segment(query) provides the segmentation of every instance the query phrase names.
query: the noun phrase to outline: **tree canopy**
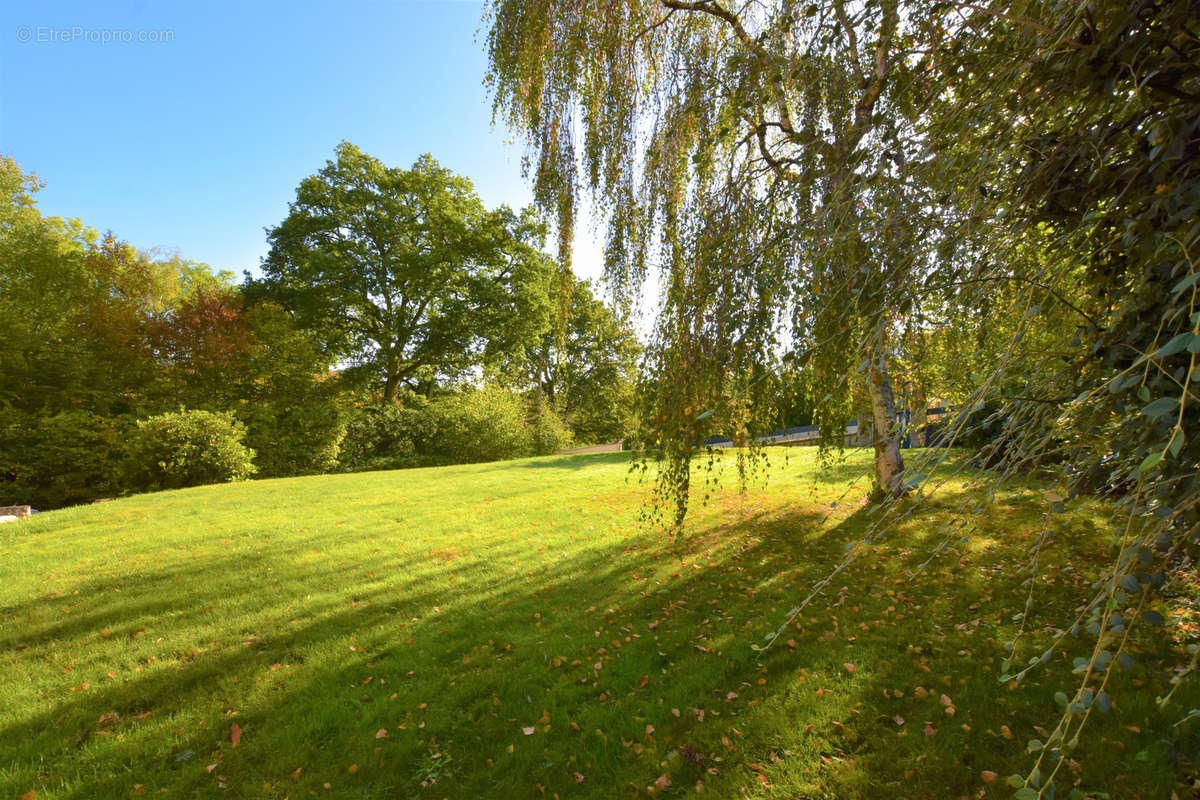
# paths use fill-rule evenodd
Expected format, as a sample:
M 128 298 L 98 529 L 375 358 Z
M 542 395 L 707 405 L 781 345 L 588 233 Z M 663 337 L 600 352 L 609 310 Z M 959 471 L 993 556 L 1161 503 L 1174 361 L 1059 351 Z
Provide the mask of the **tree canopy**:
M 430 155 L 423 156 L 408 170 L 389 167 L 344 141 L 332 162 L 300 183 L 287 219 L 268 233 L 272 249 L 263 264 L 264 277 L 255 292 L 277 299 L 320 341 L 327 352 L 378 385 L 384 402 L 393 401 L 400 385 L 426 389 L 438 378 L 454 378 L 502 353 L 519 352 L 535 341 L 548 325 L 547 285 L 553 265 L 540 251 L 542 232 L 534 217 L 507 209 L 486 210 L 468 180 L 440 166 Z
M 590 443 L 618 441 L 631 432 L 640 345 L 628 322 L 596 296 L 589 283 L 568 276 L 567 284 L 554 290 L 560 301 L 560 316 L 533 346 L 505 367 L 509 380 L 523 388 L 532 388 L 538 402 L 546 402 L 563 416 L 580 443 Z

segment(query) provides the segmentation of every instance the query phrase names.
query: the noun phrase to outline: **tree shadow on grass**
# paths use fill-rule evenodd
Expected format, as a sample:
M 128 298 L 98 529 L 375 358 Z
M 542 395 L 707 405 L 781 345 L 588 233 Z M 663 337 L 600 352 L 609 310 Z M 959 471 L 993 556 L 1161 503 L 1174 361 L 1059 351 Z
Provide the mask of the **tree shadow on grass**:
M 627 464 L 639 457 L 640 453 L 633 451 L 606 451 L 606 452 L 574 454 L 549 456 L 523 460 L 510 464 L 516 469 L 521 470 L 528 469 L 533 470 L 550 469 L 573 470 L 584 469 L 598 465 L 615 464 Z
M 312 792 L 335 797 L 640 796 L 663 775 L 673 791 L 703 781 L 714 796 L 779 793 L 793 797 L 851 796 L 944 797 L 979 791 L 981 770 L 1026 763 L 1021 742 L 1036 735 L 1027 719 L 1042 703 L 1043 686 L 1011 691 L 997 684 L 1000 634 L 1023 577 L 997 551 L 943 550 L 921 580 L 907 574 L 943 540 L 942 527 L 918 513 L 893 532 L 908 555 L 867 554 L 860 569 L 842 574 L 767 651 L 758 651 L 793 606 L 872 522 L 862 509 L 825 523 L 823 509 L 802 511 L 761 510 L 699 524 L 686 535 L 668 542 L 650 533 L 583 543 L 574 553 L 536 564 L 511 564 L 525 550 L 515 545 L 473 555 L 429 553 L 390 570 L 381 562 L 296 568 L 293 563 L 312 543 L 274 546 L 256 561 L 229 554 L 121 576 L 120 593 L 105 591 L 112 579 L 92 581 L 79 594 L 37 599 L 3 609 L 5 665 L 37 684 L 37 707 L 0 720 L 5 785 L 18 794 L 35 787 L 53 797 L 111 797 L 165 790 L 169 796 L 300 797 Z M 255 602 L 233 626 L 221 618 L 238 592 Z M 99 626 L 115 637 L 86 659 L 78 655 L 96 642 Z M 273 584 L 246 591 L 274 563 Z M 1130 700 L 1125 722 L 1150 713 Z M 169 635 L 161 647 L 150 647 L 156 626 Z M 106 678 L 108 659 L 119 666 L 118 678 Z M 91 678 L 88 690 L 69 688 Z

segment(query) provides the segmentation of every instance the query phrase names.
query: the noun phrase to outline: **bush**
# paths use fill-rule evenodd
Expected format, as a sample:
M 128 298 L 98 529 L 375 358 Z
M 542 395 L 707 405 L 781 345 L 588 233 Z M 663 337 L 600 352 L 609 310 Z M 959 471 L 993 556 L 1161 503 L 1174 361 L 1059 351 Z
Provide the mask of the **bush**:
M 535 412 L 529 425 L 532 453 L 536 455 L 548 455 L 569 446 L 572 441 L 572 433 L 560 416 L 548 405 L 544 405 Z
M 27 504 L 43 510 L 87 502 L 121 493 L 121 476 L 114 465 L 119 465 L 133 422 L 132 418 L 100 416 L 87 411 L 75 410 L 44 417 L 9 410 L 0 413 L 0 505 Z
M 246 479 L 256 471 L 253 463 L 254 451 L 242 444 L 246 428 L 229 413 L 184 410 L 179 412 L 162 414 L 137 423 L 137 430 L 130 443 L 127 458 L 127 473 L 130 488 L 141 490 L 177 488 Z
M 388 406 L 370 405 L 357 408 L 350 414 L 341 445 L 339 461 L 341 469 L 348 471 L 375 469 L 396 469 L 421 465 L 425 461 L 418 455 L 417 442 L 425 443 L 430 437 L 430 416 L 427 412 L 429 403 L 422 398 L 406 397 L 403 405 Z
M 349 417 L 341 447 L 340 465 L 343 470 L 392 469 L 492 461 L 552 453 L 569 445 L 572 438 L 570 430 L 557 413 L 547 406 L 529 416 L 524 401 L 518 394 L 490 387 L 430 399 L 410 394 L 403 398 L 403 405 L 380 406 L 370 405 L 358 408 Z
M 424 454 L 445 458 L 451 463 L 472 463 L 524 457 L 533 453 L 533 445 L 522 399 L 513 393 L 493 388 L 484 388 L 440 399 L 430 404 L 432 436 L 426 444 L 418 442 L 419 453 L 425 444 Z
M 316 392 L 295 397 L 290 404 L 276 403 L 244 406 L 237 411 L 238 418 L 246 425 L 245 443 L 256 452 L 257 474 L 261 477 L 282 477 L 329 472 L 338 466 L 345 429 L 337 408 L 328 397 Z

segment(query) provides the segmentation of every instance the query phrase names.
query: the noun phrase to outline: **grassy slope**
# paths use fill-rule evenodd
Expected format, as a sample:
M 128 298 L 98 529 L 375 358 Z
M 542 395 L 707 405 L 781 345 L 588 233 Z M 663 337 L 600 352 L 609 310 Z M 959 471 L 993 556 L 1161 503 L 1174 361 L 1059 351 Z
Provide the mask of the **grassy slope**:
M 849 572 L 766 654 L 752 651 L 812 580 L 825 574 L 865 523 L 856 490 L 834 507 L 866 456 L 818 478 L 805 450 L 744 499 L 725 492 L 693 518 L 687 538 L 671 541 L 636 523 L 642 487 L 628 481 L 624 454 L 583 455 L 474 466 L 256 482 L 144 496 L 48 514 L 0 528 L 0 797 L 222 796 L 253 797 L 601 797 L 703 793 L 719 797 L 904 797 L 1009 796 L 1002 776 L 1029 767 L 1023 744 L 1056 719 L 1053 691 L 1067 688 L 1067 652 L 1019 689 L 997 684 L 1002 642 L 1026 596 L 1019 570 L 1046 503 L 1032 491 L 1005 493 L 972 540 L 938 556 L 921 581 L 908 572 L 928 557 L 952 505 L 926 511 L 893 534 L 899 544 Z M 1113 679 L 1114 710 L 1092 728 L 1078 754 L 1083 784 L 1122 797 L 1169 797 L 1176 757 L 1154 742 L 1179 717 L 1153 708 L 1159 672 L 1138 667 Z M 1061 532 L 1042 569 L 1061 601 L 1045 600 L 1032 627 L 1064 622 L 1085 588 L 1084 577 L 1108 558 L 1102 519 L 1087 510 L 1050 518 Z M 984 784 L 982 770 L 1000 772 L 1000 781 Z

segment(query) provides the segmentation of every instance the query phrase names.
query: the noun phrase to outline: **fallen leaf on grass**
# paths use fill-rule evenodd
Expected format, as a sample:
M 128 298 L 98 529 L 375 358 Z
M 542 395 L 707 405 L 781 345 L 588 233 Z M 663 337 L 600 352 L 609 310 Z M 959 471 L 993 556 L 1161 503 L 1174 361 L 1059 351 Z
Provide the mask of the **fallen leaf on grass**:
M 380 739 L 384 738 L 389 734 L 385 728 L 380 728 L 377 732 L 375 736 L 376 739 Z
M 575 772 L 574 775 L 575 780 L 577 783 L 581 783 L 585 780 L 585 776 L 579 772 Z
M 671 785 L 671 780 L 667 774 L 662 774 L 655 780 L 655 785 L 659 790 L 665 789 Z
M 214 763 L 207 766 L 206 769 L 207 772 L 211 773 L 215 770 L 218 765 L 217 763 Z
M 523 727 L 522 730 L 525 736 L 534 735 L 536 729 L 533 725 L 528 727 Z
M 991 783 L 995 781 L 998 777 L 997 773 L 992 771 L 984 770 L 981 774 L 982 779 L 986 783 Z
M 237 747 L 241 740 L 242 734 L 242 730 L 235 722 L 231 726 L 231 741 L 232 747 Z

